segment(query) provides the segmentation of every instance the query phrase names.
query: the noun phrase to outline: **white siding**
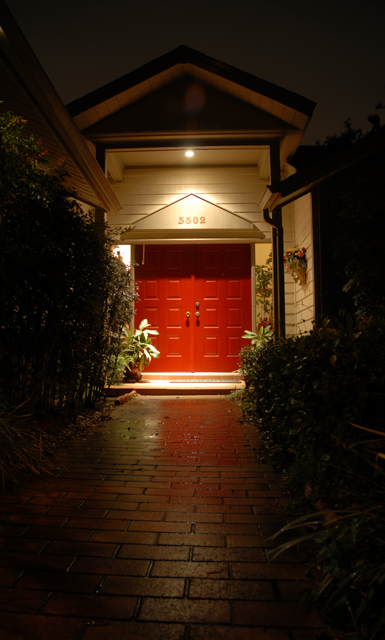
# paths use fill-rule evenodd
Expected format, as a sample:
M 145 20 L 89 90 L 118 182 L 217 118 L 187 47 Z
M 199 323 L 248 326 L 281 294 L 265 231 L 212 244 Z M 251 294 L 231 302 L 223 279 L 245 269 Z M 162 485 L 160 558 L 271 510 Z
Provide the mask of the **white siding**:
M 191 193 L 198 195 L 205 199 L 247 219 L 256 223 L 259 229 L 268 235 L 266 239 L 270 239 L 271 227 L 263 221 L 263 214 L 257 204 L 267 183 L 259 178 L 258 167 L 254 166 L 243 166 L 239 167 L 225 166 L 193 167 L 186 168 L 174 167 L 133 168 L 125 170 L 123 181 L 111 184 L 122 206 L 121 211 L 117 214 L 110 216 L 108 220 L 111 226 L 126 226 L 162 208 Z
M 285 273 L 286 327 L 287 335 L 299 335 L 311 330 L 314 317 L 314 274 L 313 251 L 312 214 L 311 194 L 307 194 L 283 209 L 284 229 L 284 250 L 297 246 L 306 248 L 307 262 L 307 275 L 306 284 L 295 283 L 291 275 Z
M 285 273 L 285 312 L 286 334 L 288 336 L 296 335 L 295 301 L 295 284 L 292 278 L 289 274 Z M 294 245 L 294 208 L 292 204 L 282 208 L 282 217 L 284 232 L 284 252 L 285 252 Z

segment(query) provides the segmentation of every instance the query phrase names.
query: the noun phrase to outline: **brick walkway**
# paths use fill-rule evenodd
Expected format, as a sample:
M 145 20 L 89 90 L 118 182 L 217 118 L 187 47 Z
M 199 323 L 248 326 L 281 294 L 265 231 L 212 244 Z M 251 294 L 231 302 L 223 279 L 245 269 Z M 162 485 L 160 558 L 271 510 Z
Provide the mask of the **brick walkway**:
M 268 536 L 284 522 L 281 505 L 284 499 L 279 480 L 269 465 L 260 463 L 257 456 L 258 437 L 254 428 L 240 422 L 239 409 L 223 397 L 140 397 L 113 411 L 113 420 L 94 427 L 88 436 L 67 443 L 61 449 L 58 476 L 33 479 L 17 491 L 0 494 L 0 640 L 313 640 L 323 631 L 323 623 L 298 603 L 303 558 L 293 550 L 271 563 L 267 561 Z

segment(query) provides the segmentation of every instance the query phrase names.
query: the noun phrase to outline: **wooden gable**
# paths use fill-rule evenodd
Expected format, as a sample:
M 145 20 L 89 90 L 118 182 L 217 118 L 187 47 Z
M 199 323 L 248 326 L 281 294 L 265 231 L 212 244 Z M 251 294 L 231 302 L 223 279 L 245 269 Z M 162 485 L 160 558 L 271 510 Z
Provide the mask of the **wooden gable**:
M 112 136 L 144 132 L 174 132 L 219 131 L 233 132 L 238 131 L 265 132 L 269 134 L 276 132 L 296 131 L 296 127 L 288 124 L 275 116 L 251 104 L 241 100 L 193 77 L 184 77 L 167 86 L 147 95 L 143 98 L 102 119 L 83 130 L 83 134 L 92 138 Z
M 244 131 L 251 123 L 251 131 L 256 129 L 256 112 L 253 108 L 258 110 L 258 120 L 262 130 L 268 131 L 270 127 L 274 130 L 282 131 L 282 122 L 286 130 L 304 131 L 311 117 L 315 103 L 297 94 L 209 57 L 188 47 L 180 47 L 67 105 L 81 131 L 106 133 L 107 124 L 114 127 L 133 126 L 124 121 L 124 114 L 131 116 L 140 130 L 165 131 L 166 123 L 175 116 L 182 131 L 193 129 L 206 130 L 209 124 L 215 129 L 230 130 L 235 120 L 237 128 L 241 119 L 245 118 Z M 105 125 L 95 128 L 103 119 L 107 121 Z M 183 110 L 187 106 L 190 119 Z M 117 120 L 109 118 L 117 114 Z M 121 121 L 118 112 L 123 112 Z M 139 113 L 142 107 L 146 113 Z M 146 114 L 148 123 L 144 122 Z

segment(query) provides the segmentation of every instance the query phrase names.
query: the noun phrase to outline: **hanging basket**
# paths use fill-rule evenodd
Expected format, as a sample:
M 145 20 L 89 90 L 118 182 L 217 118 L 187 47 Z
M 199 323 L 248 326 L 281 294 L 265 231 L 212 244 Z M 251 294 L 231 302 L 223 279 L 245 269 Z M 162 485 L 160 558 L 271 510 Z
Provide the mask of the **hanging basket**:
M 296 246 L 294 249 L 290 249 L 286 252 L 284 257 L 285 271 L 291 274 L 295 282 L 298 282 L 301 286 L 306 284 L 307 269 L 306 250 L 305 248 L 300 249 Z
M 306 270 L 298 268 L 287 268 L 286 271 L 291 274 L 295 282 L 299 282 L 299 284 L 304 285 L 306 284 L 306 279 L 307 275 Z

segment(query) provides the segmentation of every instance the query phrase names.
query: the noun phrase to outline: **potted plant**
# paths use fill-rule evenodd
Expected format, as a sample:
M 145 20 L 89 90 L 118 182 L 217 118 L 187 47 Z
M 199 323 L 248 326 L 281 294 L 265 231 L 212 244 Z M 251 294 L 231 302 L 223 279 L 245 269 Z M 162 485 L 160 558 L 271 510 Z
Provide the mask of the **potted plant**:
M 257 311 L 257 326 L 256 331 L 245 330 L 245 334 L 241 337 L 247 340 L 251 340 L 250 347 L 257 349 L 267 344 L 273 337 L 273 325 L 272 318 L 273 312 L 272 295 L 273 291 L 272 274 L 272 255 L 271 251 L 264 265 L 255 265 L 255 280 L 256 302 L 259 311 Z
M 284 259 L 285 271 L 291 274 L 295 282 L 299 282 L 303 286 L 306 282 L 307 263 L 306 254 L 306 248 L 300 248 L 297 246 L 292 249 L 288 249 L 285 254 Z
M 273 339 L 274 335 L 272 329 L 270 325 L 265 325 L 261 323 L 258 327 L 257 331 L 255 332 L 249 330 L 245 330 L 245 334 L 241 337 L 244 339 L 251 339 L 251 346 L 257 349 L 262 347 L 269 343 Z
M 124 365 L 124 381 L 139 381 L 142 377 L 141 371 L 149 364 L 152 358 L 157 358 L 160 354 L 159 350 L 151 343 L 151 335 L 159 335 L 157 330 L 148 328 L 152 325 L 144 318 L 140 323 L 138 328 L 132 333 L 128 326 L 123 326 L 123 332 L 120 356 L 120 360 Z

